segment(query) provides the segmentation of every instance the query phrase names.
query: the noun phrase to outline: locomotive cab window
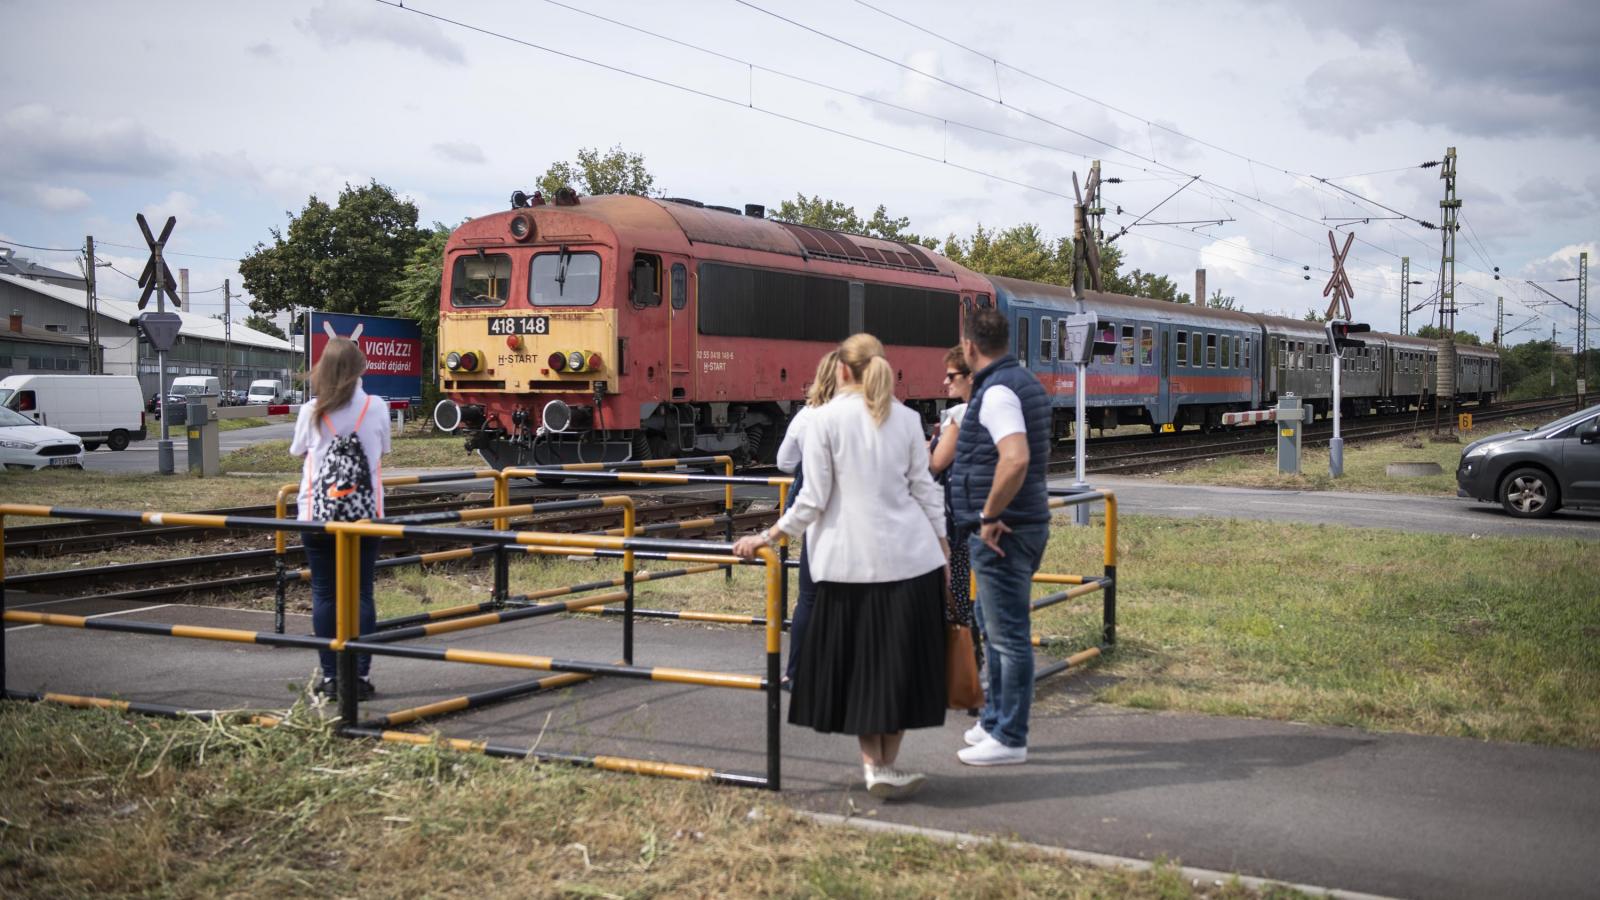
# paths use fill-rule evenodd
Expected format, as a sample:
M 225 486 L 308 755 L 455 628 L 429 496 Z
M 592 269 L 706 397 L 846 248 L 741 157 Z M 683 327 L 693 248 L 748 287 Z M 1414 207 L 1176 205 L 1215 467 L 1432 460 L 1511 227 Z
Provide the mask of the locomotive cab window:
M 597 253 L 564 251 L 555 253 L 542 253 L 533 257 L 530 271 L 529 286 L 529 301 L 536 306 L 592 306 L 599 299 L 601 264 Z
M 450 299 L 452 307 L 496 307 L 504 305 L 509 296 L 509 290 L 512 268 L 511 258 L 505 254 L 463 254 L 456 257 L 452 270 Z
M 661 263 L 659 257 L 642 253 L 635 256 L 633 266 L 630 272 L 630 292 L 629 297 L 631 305 L 638 309 L 659 306 L 661 302 Z

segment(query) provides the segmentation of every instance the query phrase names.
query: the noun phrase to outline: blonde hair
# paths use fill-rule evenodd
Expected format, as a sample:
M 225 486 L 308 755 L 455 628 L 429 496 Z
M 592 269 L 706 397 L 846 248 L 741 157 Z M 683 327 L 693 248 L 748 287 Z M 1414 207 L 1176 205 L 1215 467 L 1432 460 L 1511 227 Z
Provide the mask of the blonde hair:
M 820 407 L 831 401 L 837 391 L 837 367 L 839 356 L 837 351 L 833 350 L 824 355 L 819 361 L 814 378 L 806 393 L 806 405 L 812 407 Z
M 840 344 L 837 352 L 839 361 L 849 369 L 863 392 L 868 411 L 876 424 L 881 426 L 888 416 L 893 400 L 894 372 L 883 354 L 883 346 L 877 338 L 867 333 L 857 333 Z
M 317 400 L 317 408 L 320 413 L 330 413 L 343 408 L 350 403 L 359 380 L 368 365 L 365 356 L 353 341 L 343 338 L 335 338 L 328 342 L 311 374 L 311 388 Z

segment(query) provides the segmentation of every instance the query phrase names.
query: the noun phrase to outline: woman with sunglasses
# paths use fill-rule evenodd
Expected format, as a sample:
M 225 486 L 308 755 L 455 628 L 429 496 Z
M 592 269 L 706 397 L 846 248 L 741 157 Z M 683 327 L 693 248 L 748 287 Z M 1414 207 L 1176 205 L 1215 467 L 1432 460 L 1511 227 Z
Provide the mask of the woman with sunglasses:
M 930 445 L 930 469 L 936 482 L 941 484 L 945 493 L 947 532 L 950 536 L 950 585 L 955 623 L 972 628 L 978 661 L 981 669 L 983 657 L 971 596 L 969 557 L 965 538 L 956 531 L 950 509 L 950 468 L 955 458 L 958 434 L 971 396 L 971 372 L 960 346 L 956 346 L 946 353 L 944 381 L 947 397 L 955 402 L 941 413 L 939 427 Z

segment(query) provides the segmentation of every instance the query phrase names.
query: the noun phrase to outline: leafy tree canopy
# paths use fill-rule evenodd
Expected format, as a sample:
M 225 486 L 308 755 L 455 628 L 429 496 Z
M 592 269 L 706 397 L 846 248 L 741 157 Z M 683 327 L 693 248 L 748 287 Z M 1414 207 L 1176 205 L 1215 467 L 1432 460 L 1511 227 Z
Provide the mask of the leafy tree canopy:
M 809 198 L 797 193 L 795 199 L 784 201 L 768 215 L 775 220 L 841 232 L 917 244 L 931 249 L 937 246 L 937 240 L 916 234 L 909 230 L 909 219 L 905 217 L 890 217 L 884 205 L 877 206 L 870 218 L 863 220 L 854 208 L 839 201 L 814 196 Z
M 244 323 L 246 327 L 253 329 L 259 332 L 273 336 L 283 340 L 288 340 L 288 337 L 281 328 L 268 318 L 256 312 L 252 311 L 246 318 Z
M 452 229 L 439 222 L 434 222 L 423 241 L 412 253 L 405 266 L 393 293 L 382 305 L 384 314 L 414 319 L 420 324 L 424 342 L 436 345 L 439 314 L 442 292 L 442 270 L 446 243 Z
M 641 154 L 625 152 L 619 144 L 604 153 L 595 148 L 583 148 L 578 151 L 576 163 L 560 161 L 553 164 L 539 180 L 538 188 L 549 199 L 561 188 L 571 188 L 579 193 L 591 196 L 605 194 L 628 194 L 648 196 L 660 193 L 654 190 L 654 178 L 645 167 L 644 159 Z
M 417 209 L 412 202 L 398 198 L 390 188 L 374 181 L 359 187 L 345 186 L 333 207 L 312 195 L 299 215 L 290 214 L 286 233 L 273 227 L 271 245 L 259 243 L 239 265 L 245 288 L 253 297 L 255 308 L 267 314 L 306 307 L 331 312 L 377 315 L 391 296 L 407 261 L 425 235 L 417 226 Z
M 1418 329 L 1415 336 L 1420 338 L 1434 340 L 1442 339 L 1445 335 L 1444 329 L 1431 325 L 1425 325 Z M 1483 342 L 1476 334 L 1464 331 L 1456 331 L 1455 336 L 1455 343 L 1461 345 L 1482 346 Z
M 1216 289 L 1212 295 L 1207 299 L 1207 304 L 1210 308 L 1229 310 L 1237 310 L 1238 308 L 1236 296 L 1228 295 L 1224 295 L 1220 289 Z

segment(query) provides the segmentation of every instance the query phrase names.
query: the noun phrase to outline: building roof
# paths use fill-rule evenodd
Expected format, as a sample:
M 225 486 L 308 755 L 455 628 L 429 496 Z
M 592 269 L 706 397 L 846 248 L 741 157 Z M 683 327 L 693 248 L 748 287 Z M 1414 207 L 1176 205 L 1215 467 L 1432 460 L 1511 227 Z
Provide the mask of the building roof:
M 86 299 L 83 292 L 21 277 L 0 273 L 0 283 L 12 284 L 81 309 L 86 309 Z M 179 335 L 200 339 L 223 341 L 225 337 L 225 326 L 221 320 L 177 310 L 182 322 Z M 236 323 L 230 329 L 233 343 L 267 349 L 296 352 L 299 348 L 289 342 Z M 101 315 L 130 325 L 136 324 L 140 311 L 137 304 L 99 297 L 98 306 Z
M 8 321 L 6 327 L 0 330 L 0 339 L 37 343 L 46 343 L 87 347 L 88 337 L 52 331 L 22 322 L 21 332 L 10 330 Z
M 36 278 L 51 278 L 76 281 L 80 284 L 84 282 L 83 275 L 54 269 L 17 255 L 13 249 L 0 246 L 0 274 L 5 274 Z

